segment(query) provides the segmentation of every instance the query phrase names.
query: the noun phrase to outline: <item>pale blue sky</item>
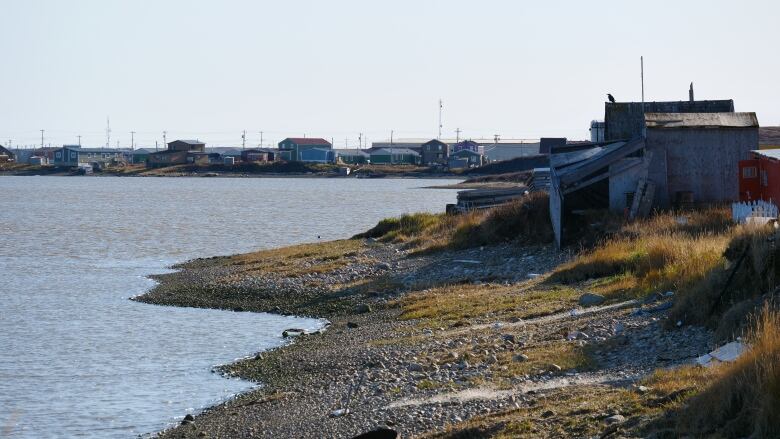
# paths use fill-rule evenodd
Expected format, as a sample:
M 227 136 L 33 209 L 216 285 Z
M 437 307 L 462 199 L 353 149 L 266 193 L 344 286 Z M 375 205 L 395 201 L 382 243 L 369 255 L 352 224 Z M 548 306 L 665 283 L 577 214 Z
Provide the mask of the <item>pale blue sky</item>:
M 167 129 L 169 138 L 198 138 L 214 145 L 240 145 L 240 131 L 246 129 L 249 144 L 258 144 L 261 129 L 267 142 L 303 135 L 335 138 L 337 147 L 356 145 L 359 131 L 370 141 L 385 139 L 394 128 L 396 137 L 433 137 L 437 131 L 437 99 L 444 99 L 444 137 L 450 137 L 458 126 L 466 137 L 515 137 L 564 136 L 574 139 L 587 138 L 589 120 L 603 118 L 604 95 L 609 91 L 619 100 L 640 100 L 639 55 L 645 55 L 646 100 L 686 100 L 689 81 L 694 81 L 697 99 L 734 98 L 737 111 L 757 111 L 761 125 L 780 125 L 780 59 L 778 55 L 780 2 L 774 1 L 441 1 L 222 1 L 0 0 L 0 63 L 0 143 L 27 144 L 40 143 L 40 129 L 46 129 L 46 143 L 75 143 L 79 133 L 85 146 L 99 146 L 105 142 L 105 117 L 111 115 L 112 145 L 129 146 L 130 131 L 135 129 L 138 146 L 153 146 Z

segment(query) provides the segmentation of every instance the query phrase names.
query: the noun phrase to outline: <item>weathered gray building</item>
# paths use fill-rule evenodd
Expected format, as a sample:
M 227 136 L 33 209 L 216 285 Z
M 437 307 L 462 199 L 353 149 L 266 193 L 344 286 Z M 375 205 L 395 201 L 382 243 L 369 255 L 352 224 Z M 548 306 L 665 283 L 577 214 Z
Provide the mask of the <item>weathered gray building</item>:
M 655 205 L 662 207 L 691 203 L 728 201 L 739 200 L 739 184 L 738 177 L 739 161 L 750 158 L 750 151 L 758 148 L 758 121 L 755 113 L 649 113 L 645 115 L 647 152 L 653 154 L 647 178 L 656 184 Z
M 604 140 L 608 142 L 619 140 L 626 140 L 643 136 L 645 124 L 644 113 L 711 113 L 734 112 L 734 105 L 733 100 L 703 100 L 701 101 L 676 101 L 654 102 L 629 102 L 605 103 Z

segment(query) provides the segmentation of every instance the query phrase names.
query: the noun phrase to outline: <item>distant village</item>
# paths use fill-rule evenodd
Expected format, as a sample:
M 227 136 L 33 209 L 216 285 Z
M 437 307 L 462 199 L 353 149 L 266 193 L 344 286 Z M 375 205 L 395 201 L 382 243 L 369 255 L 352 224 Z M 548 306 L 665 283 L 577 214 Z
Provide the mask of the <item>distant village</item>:
M 755 112 L 736 112 L 733 100 L 694 100 L 692 85 L 687 100 L 660 102 L 613 102 L 604 102 L 604 121 L 590 121 L 590 141 L 571 141 L 564 138 L 544 138 L 533 140 L 499 139 L 398 139 L 374 143 L 367 149 L 334 149 L 330 141 L 316 137 L 289 137 L 279 142 L 277 148 L 250 148 L 210 147 L 197 140 L 174 140 L 163 150 L 146 148 L 132 149 L 88 148 L 77 145 L 65 145 L 59 148 L 10 149 L 0 146 L 0 162 L 13 162 L 80 170 L 87 173 L 113 166 L 141 165 L 150 169 L 181 165 L 204 166 L 218 165 L 225 169 L 244 163 L 270 164 L 277 162 L 294 162 L 341 165 L 345 169 L 367 165 L 427 167 L 431 172 L 464 169 L 493 173 L 526 171 L 532 174 L 523 190 L 542 190 L 550 193 L 550 215 L 558 246 L 565 241 L 566 223 L 573 220 L 585 209 L 605 209 L 623 213 L 630 218 L 647 215 L 654 208 L 682 208 L 700 203 L 739 202 L 776 208 L 774 203 L 780 198 L 780 127 L 760 127 Z M 459 200 L 459 210 L 489 206 L 497 203 L 477 203 L 472 195 L 466 194 Z M 504 201 L 518 196 L 516 190 L 508 195 L 489 193 L 490 200 Z
M 335 149 L 327 139 L 315 137 L 289 137 L 279 142 L 277 148 L 208 147 L 205 143 L 198 140 L 176 140 L 168 143 L 166 149 L 144 148 L 90 148 L 77 145 L 64 145 L 60 147 L 44 147 L 32 149 L 7 149 L 1 146 L 0 160 L 35 165 L 47 165 L 64 168 L 98 169 L 126 164 L 143 164 L 151 168 L 185 165 L 233 165 L 241 163 L 268 163 L 280 161 L 313 163 L 356 165 L 367 164 L 424 166 L 445 169 L 455 169 L 479 167 L 486 163 L 539 155 L 544 140 L 508 139 L 495 138 L 474 140 L 446 139 L 401 139 L 390 141 L 375 142 L 367 149 Z

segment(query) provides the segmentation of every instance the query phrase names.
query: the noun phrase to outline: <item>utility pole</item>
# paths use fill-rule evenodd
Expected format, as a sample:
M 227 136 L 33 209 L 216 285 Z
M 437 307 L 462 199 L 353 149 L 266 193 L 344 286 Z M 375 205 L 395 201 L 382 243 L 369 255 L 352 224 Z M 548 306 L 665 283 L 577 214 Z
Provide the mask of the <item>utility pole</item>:
M 168 148 L 167 147 L 167 140 L 166 135 L 167 137 L 167 131 L 163 131 L 163 141 L 164 147 Z
M 394 138 L 393 140 L 394 135 L 394 131 L 392 130 L 391 129 L 390 137 L 390 141 L 391 147 L 392 147 L 394 143 Z
M 260 136 L 260 146 L 262 149 L 263 145 L 263 136 L 264 132 L 262 131 L 259 132 Z
M 42 129 L 40 130 L 41 134 L 41 148 L 44 148 L 44 129 Z
M 640 56 L 640 66 L 641 86 L 641 98 L 643 110 L 644 113 L 644 104 L 645 100 L 644 93 L 644 77 L 643 70 L 644 72 L 643 65 L 643 56 Z
M 500 135 L 498 134 L 494 134 L 494 143 L 496 146 L 500 138 Z
M 106 148 L 110 148 L 110 132 L 111 134 L 110 125 L 110 119 L 107 115 L 106 137 Z
M 81 146 L 81 140 L 82 136 L 80 135 L 76 136 L 78 137 L 78 145 Z
M 456 143 L 460 142 L 459 141 L 459 136 L 461 132 L 460 128 L 458 128 L 455 130 L 456 136 Z
M 363 133 L 359 133 L 359 149 L 362 149 L 362 137 Z
M 242 150 L 245 149 L 246 135 L 246 130 L 243 130 L 242 135 Z
M 135 131 L 132 131 L 130 132 L 131 136 L 131 150 L 135 149 L 134 148 L 134 137 Z
M 443 125 L 442 124 L 442 115 L 443 103 L 440 97 L 439 102 L 439 116 L 438 131 L 438 135 L 437 139 L 441 139 L 441 133 Z

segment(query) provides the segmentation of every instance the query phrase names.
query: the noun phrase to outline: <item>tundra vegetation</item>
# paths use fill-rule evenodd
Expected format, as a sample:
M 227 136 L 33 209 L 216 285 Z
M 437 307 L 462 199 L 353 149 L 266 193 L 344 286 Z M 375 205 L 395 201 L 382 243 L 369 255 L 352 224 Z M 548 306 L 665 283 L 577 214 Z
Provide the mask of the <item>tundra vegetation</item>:
M 563 255 L 552 251 L 547 195 L 536 193 L 498 208 L 459 215 L 418 213 L 383 220 L 367 232 L 348 239 L 189 262 L 167 282 L 141 300 L 159 303 L 277 312 L 282 303 L 286 313 L 326 316 L 335 326 L 320 337 L 303 337 L 294 345 L 221 367 L 224 373 L 264 382 L 280 406 L 304 407 L 319 396 L 330 398 L 352 388 L 337 388 L 347 369 L 354 377 L 369 373 L 378 392 L 356 406 L 351 423 L 391 413 L 369 412 L 372 398 L 382 398 L 382 405 L 469 390 L 521 394 L 518 403 L 498 405 L 492 396 L 479 414 L 421 427 L 421 419 L 401 425 L 409 432 L 439 438 L 504 437 L 777 437 L 780 406 L 780 317 L 774 300 L 779 265 L 775 228 L 732 224 L 729 209 L 719 206 L 676 212 L 660 212 L 636 221 L 601 215 L 578 248 L 564 249 Z M 705 368 L 686 361 L 739 336 L 749 348 L 737 361 Z M 713 345 L 688 344 L 682 356 L 664 363 L 656 346 L 673 349 L 691 333 L 704 335 Z M 634 364 L 640 373 L 622 381 L 598 381 L 599 376 L 615 374 L 625 356 L 647 356 Z M 661 312 L 640 317 L 633 334 L 621 334 L 613 324 L 634 318 L 634 307 L 650 308 L 668 304 Z M 231 417 L 221 422 L 217 410 L 195 422 L 207 431 L 211 421 L 220 428 L 237 425 Z M 338 419 L 323 420 L 319 411 L 307 422 L 346 435 Z M 238 401 L 278 415 L 266 401 L 269 396 L 251 394 Z M 585 292 L 602 297 L 600 306 L 579 308 Z M 598 341 L 579 338 L 583 326 L 606 335 Z M 304 378 L 307 390 L 328 383 L 312 395 L 296 389 Z M 166 438 L 183 432 L 193 437 L 198 430 L 174 430 Z M 481 258 L 461 265 L 454 262 L 467 257 Z M 545 267 L 531 276 L 525 271 L 534 266 Z M 630 339 L 645 330 L 649 337 Z M 444 410 L 463 410 L 457 404 Z M 542 391 L 527 390 L 542 385 Z
M 603 295 L 609 303 L 674 291 L 675 301 L 665 326 L 704 325 L 713 329 L 720 344 L 741 336 L 750 349 L 735 362 L 709 368 L 685 366 L 671 370 L 660 369 L 640 382 L 651 390 L 641 395 L 629 389 L 572 387 L 558 399 L 533 406 L 477 418 L 432 437 L 506 437 L 548 435 L 590 431 L 582 417 L 570 416 L 570 425 L 550 426 L 542 431 L 531 420 L 544 418 L 541 413 L 553 411 L 560 415 L 606 411 L 620 406 L 622 413 L 653 420 L 641 425 L 641 431 L 669 435 L 711 435 L 717 437 L 777 437 L 780 433 L 777 417 L 780 412 L 780 320 L 775 301 L 775 282 L 780 266 L 776 244 L 777 232 L 771 227 L 732 224 L 728 207 L 716 206 L 693 211 L 656 213 L 649 218 L 625 223 L 619 218 L 608 218 L 602 228 L 607 230 L 592 247 L 579 249 L 573 258 L 536 282 L 528 282 L 519 288 L 515 285 L 446 285 L 409 294 L 399 301 L 402 319 L 416 319 L 425 327 L 457 327 L 513 318 L 525 319 L 573 308 L 580 293 L 586 289 Z M 384 220 L 360 237 L 371 237 L 382 241 L 400 243 L 421 253 L 464 248 L 501 242 L 534 243 L 550 241 L 545 195 L 534 194 L 526 199 L 492 210 L 456 216 L 417 214 Z M 583 371 L 588 365 L 587 351 L 573 352 L 552 343 L 528 354 L 543 361 L 508 370 L 507 375 L 538 369 L 542 363 L 558 362 Z

